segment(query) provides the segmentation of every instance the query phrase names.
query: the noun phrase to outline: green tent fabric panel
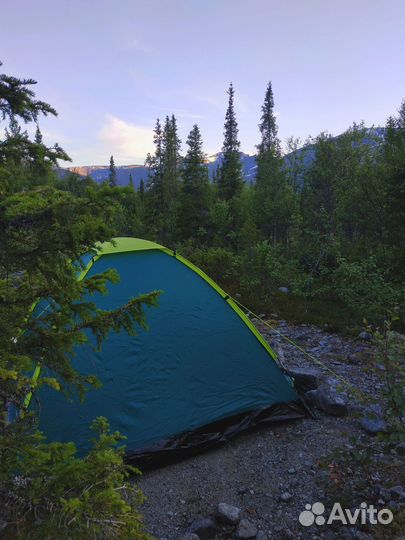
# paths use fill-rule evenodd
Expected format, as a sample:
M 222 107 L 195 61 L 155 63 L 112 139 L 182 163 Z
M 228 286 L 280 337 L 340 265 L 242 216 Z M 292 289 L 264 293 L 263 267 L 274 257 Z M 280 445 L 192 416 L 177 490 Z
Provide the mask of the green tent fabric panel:
M 130 337 L 123 332 L 110 334 L 99 354 L 86 347 L 79 348 L 74 364 L 80 372 L 96 374 L 104 385 L 100 390 L 90 390 L 83 405 L 76 400 L 70 402 L 52 389 L 41 389 L 37 396 L 40 407 L 40 426 L 50 440 L 74 441 L 81 451 L 87 450 L 88 426 L 96 416 L 107 416 L 113 429 L 117 429 L 127 437 L 126 443 L 128 452 L 140 449 L 158 441 L 230 416 L 279 403 L 297 400 L 297 395 L 266 350 L 239 316 L 207 281 L 174 257 L 163 251 L 150 250 L 104 255 L 97 259 L 87 274 L 91 275 L 115 267 L 121 276 L 120 284 L 109 286 L 110 294 L 96 297 L 98 306 L 104 309 L 114 309 L 138 294 L 160 289 L 164 291 L 160 298 L 160 306 L 146 311 L 150 331 L 140 330 L 138 336 Z
M 137 238 L 129 237 L 117 237 L 113 239 L 113 242 L 105 242 L 97 245 L 97 249 L 100 254 L 115 254 L 125 252 L 141 251 L 146 250 L 157 249 L 169 253 L 173 252 L 169 249 L 164 247 L 152 241 Z
M 105 242 L 98 245 L 98 256 L 105 254 L 157 249 L 171 255 L 175 255 L 173 251 L 158 244 L 151 241 L 137 238 L 127 237 L 116 237 L 113 242 Z M 268 344 L 244 313 L 229 295 L 224 291 L 203 271 L 188 260 L 180 255 L 176 255 L 177 259 L 190 268 L 204 279 L 222 296 L 227 299 L 230 306 L 235 310 L 248 326 L 272 357 L 276 360 L 276 356 Z M 81 274 L 80 278 L 84 277 L 87 273 L 87 269 Z

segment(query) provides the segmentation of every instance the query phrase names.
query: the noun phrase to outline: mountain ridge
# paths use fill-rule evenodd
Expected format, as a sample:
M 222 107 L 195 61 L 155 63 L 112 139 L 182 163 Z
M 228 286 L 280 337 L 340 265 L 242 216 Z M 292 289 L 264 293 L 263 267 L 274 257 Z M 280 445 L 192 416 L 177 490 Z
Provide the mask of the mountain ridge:
M 116 166 L 117 176 L 117 185 L 122 186 L 129 185 L 130 175 L 132 175 L 134 186 L 138 189 L 141 180 L 147 181 L 148 175 L 148 169 L 145 165 L 133 164 Z M 108 179 L 109 173 L 109 165 L 85 165 L 62 168 L 58 168 L 58 173 L 61 178 L 70 173 L 74 173 L 84 177 L 89 176 L 97 182 L 102 182 Z M 314 146 L 308 145 L 300 148 L 283 156 L 284 162 L 287 167 L 291 167 L 296 157 L 303 159 L 302 163 L 304 168 L 309 167 L 315 158 L 315 150 Z M 240 151 L 240 157 L 242 165 L 242 170 L 245 181 L 249 183 L 253 182 L 255 178 L 257 165 L 256 162 L 256 155 L 251 155 Z M 367 128 L 367 137 L 363 139 L 363 144 L 376 146 L 384 138 L 385 128 Z M 213 180 L 216 171 L 221 164 L 223 157 L 222 151 L 217 153 L 207 156 L 206 163 L 210 180 Z M 333 138 L 341 137 L 340 135 Z

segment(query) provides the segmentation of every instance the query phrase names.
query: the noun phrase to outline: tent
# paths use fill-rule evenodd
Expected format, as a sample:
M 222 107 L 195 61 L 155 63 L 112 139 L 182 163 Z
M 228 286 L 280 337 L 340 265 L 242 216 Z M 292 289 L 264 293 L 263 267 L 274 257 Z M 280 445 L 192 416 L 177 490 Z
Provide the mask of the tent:
M 30 406 L 39 408 L 40 428 L 49 440 L 74 441 L 80 452 L 86 451 L 90 435 L 89 425 L 96 416 L 107 416 L 113 430 L 119 430 L 126 438 L 126 452 L 130 461 L 145 466 L 180 458 L 228 439 L 239 432 L 260 424 L 304 417 L 305 413 L 291 381 L 277 366 L 275 353 L 234 301 L 202 271 L 178 254 L 153 242 L 134 238 L 116 238 L 113 243 L 100 244 L 97 255 L 90 259 L 79 279 L 114 268 L 120 273 L 120 283 L 109 285 L 109 294 L 92 297 L 99 307 L 107 310 L 116 308 L 136 295 L 162 289 L 158 308 L 147 309 L 148 330 L 139 329 L 136 336 L 130 336 L 123 331 L 110 334 L 99 353 L 89 345 L 78 348 L 72 364 L 83 374 L 95 374 L 102 383 L 101 389 L 90 389 L 83 403 L 75 396 L 69 400 L 51 387 L 41 387 Z

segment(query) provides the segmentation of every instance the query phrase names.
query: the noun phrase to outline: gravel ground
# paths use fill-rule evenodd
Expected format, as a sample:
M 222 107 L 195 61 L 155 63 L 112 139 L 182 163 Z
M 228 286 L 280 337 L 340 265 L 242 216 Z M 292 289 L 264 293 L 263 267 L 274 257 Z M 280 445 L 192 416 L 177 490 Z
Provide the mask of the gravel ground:
M 322 484 L 318 480 L 320 472 L 317 460 L 334 449 L 346 444 L 350 436 L 360 436 L 363 432 L 358 419 L 351 416 L 333 417 L 320 413 L 318 419 L 309 418 L 275 427 L 269 427 L 243 434 L 223 446 L 176 464 L 144 474 L 138 482 L 148 499 L 142 509 L 148 531 L 157 538 L 172 540 L 181 538 L 195 517 L 213 515 L 219 502 L 225 502 L 243 509 L 243 515 L 253 522 L 259 531 L 263 531 L 269 539 L 282 540 L 301 538 L 315 540 L 320 537 L 312 526 L 310 531 L 298 523 L 298 516 L 307 503 L 325 500 Z M 277 328 L 331 368 L 368 394 L 374 395 L 379 391 L 375 376 L 363 367 L 372 353 L 372 346 L 365 340 L 351 339 L 325 332 L 316 327 L 305 325 L 293 326 L 279 320 Z M 257 327 L 276 350 L 287 368 L 313 366 L 312 362 L 257 320 Z M 286 501 L 279 499 L 283 493 Z

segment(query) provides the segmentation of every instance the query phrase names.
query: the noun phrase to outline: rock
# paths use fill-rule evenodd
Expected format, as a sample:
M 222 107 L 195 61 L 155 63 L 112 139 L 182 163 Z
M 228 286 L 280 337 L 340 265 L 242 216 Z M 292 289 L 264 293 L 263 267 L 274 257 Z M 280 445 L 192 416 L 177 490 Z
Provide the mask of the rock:
M 384 432 L 387 430 L 387 426 L 384 420 L 376 418 L 378 419 L 363 418 L 361 421 L 361 425 L 363 429 L 367 432 L 371 434 L 376 434 L 380 432 Z
M 329 387 L 323 386 L 315 390 L 311 390 L 305 393 L 305 398 L 314 406 L 322 410 L 326 413 L 333 416 L 343 416 L 347 415 L 348 411 L 347 405 L 345 401 L 342 397 L 336 395 L 335 391 Z
M 293 495 L 287 492 L 285 492 L 281 494 L 279 498 L 281 502 L 289 502 L 293 497 Z
M 216 515 L 219 521 L 230 524 L 235 525 L 240 522 L 241 514 L 241 509 L 237 507 L 230 505 L 226 503 L 219 503 L 217 509 Z
M 215 537 L 218 531 L 218 527 L 215 521 L 212 517 L 208 516 L 209 517 L 204 517 L 195 519 L 191 524 L 185 534 L 196 534 L 200 540 L 210 540 Z
M 376 434 L 380 432 L 387 432 L 387 425 L 385 421 L 383 416 L 383 412 L 382 408 L 380 404 L 373 404 L 368 407 L 364 412 L 363 417 L 360 422 L 362 428 L 367 432 L 371 434 Z
M 267 534 L 263 531 L 259 531 L 256 536 L 256 540 L 268 540 L 268 538 Z
M 312 368 L 295 368 L 287 370 L 287 374 L 293 378 L 297 387 L 304 392 L 310 390 L 314 390 L 318 388 L 320 376 L 321 375 L 320 371 Z
M 193 533 L 187 533 L 181 537 L 180 540 L 200 540 L 200 538 L 197 534 Z
M 247 519 L 242 519 L 239 523 L 237 528 L 236 531 L 236 538 L 241 540 L 255 538 L 258 532 L 257 529 L 254 524 Z
M 286 287 L 280 287 L 277 289 L 281 292 L 286 294 L 289 293 L 289 289 Z
M 297 472 L 295 468 L 291 468 L 287 470 L 288 474 L 292 475 L 296 473 Z
M 400 485 L 399 485 L 389 488 L 389 492 L 390 494 L 391 500 L 398 501 L 405 499 L 405 495 L 403 487 Z
M 358 338 L 365 341 L 372 341 L 373 336 L 372 335 L 371 333 L 364 331 L 363 331 L 359 333 Z

